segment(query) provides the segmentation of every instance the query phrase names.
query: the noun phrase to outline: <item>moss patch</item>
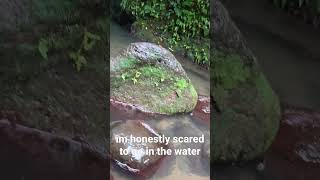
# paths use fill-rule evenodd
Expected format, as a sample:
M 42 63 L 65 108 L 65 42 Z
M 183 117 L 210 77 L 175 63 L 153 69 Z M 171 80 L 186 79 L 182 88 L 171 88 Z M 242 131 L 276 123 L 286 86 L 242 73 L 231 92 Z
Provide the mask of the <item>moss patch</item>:
M 211 156 L 214 161 L 226 161 L 249 160 L 257 157 L 263 154 L 270 145 L 278 129 L 280 114 L 279 101 L 263 75 L 255 63 L 245 63 L 248 59 L 245 60 L 240 56 L 232 54 L 225 54 L 220 52 L 216 52 L 214 57 L 218 57 L 212 62 L 211 77 L 213 79 L 212 90 L 215 100 L 221 112 L 212 114 L 211 118 L 215 122 L 211 124 L 215 135 L 212 138 L 213 155 Z
M 218 55 L 216 60 L 213 65 L 214 69 L 213 73 L 215 78 L 214 77 L 215 82 L 219 83 L 224 89 L 228 90 L 233 88 L 237 86 L 238 84 L 247 80 L 250 74 L 250 70 L 243 62 L 240 56 L 235 54 L 228 55 L 224 55 L 220 54 L 221 55 Z
M 129 61 L 130 66 L 121 66 L 124 67 L 130 67 L 128 68 L 123 68 L 111 77 L 111 97 L 115 97 L 116 99 L 126 103 L 140 105 L 143 110 L 153 112 L 157 112 L 163 114 L 171 114 L 179 112 L 188 112 L 194 109 L 197 99 L 197 94 L 189 79 L 177 73 L 170 69 L 164 67 L 151 64 L 131 63 L 132 59 L 123 59 L 127 65 Z
M 134 67 L 135 64 L 136 66 L 137 60 L 133 57 L 124 57 L 119 60 L 119 64 L 113 65 L 111 67 L 111 71 L 115 72 L 120 70 L 122 69 L 126 69 Z

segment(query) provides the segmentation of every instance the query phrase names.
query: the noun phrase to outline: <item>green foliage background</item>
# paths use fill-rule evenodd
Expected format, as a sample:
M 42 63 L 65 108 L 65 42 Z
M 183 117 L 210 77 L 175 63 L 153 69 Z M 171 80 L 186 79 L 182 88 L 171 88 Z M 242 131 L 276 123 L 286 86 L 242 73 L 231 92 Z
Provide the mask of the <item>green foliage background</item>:
M 209 16 L 209 0 L 178 0 L 174 1 L 168 0 L 122 0 L 121 5 L 123 9 L 124 9 L 135 17 L 137 21 L 142 21 L 153 22 L 152 26 L 159 32 L 161 37 L 165 34 L 170 34 L 168 39 L 166 38 L 171 47 L 181 46 L 183 48 L 190 54 L 197 63 L 204 64 L 209 64 L 208 51 L 209 53 L 209 43 L 202 43 L 209 38 L 210 21 Z
M 320 14 L 320 0 L 273 0 L 273 2 L 277 7 L 284 8 L 288 7 L 290 5 L 295 7 L 300 8 L 303 6 L 304 6 L 308 7 L 311 11 L 315 13 Z

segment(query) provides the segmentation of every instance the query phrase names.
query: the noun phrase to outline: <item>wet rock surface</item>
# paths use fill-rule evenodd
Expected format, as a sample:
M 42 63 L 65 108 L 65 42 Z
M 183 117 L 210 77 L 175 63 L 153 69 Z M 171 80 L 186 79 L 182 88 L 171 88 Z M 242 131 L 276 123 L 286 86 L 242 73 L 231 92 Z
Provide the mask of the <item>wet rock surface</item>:
M 320 113 L 314 110 L 286 105 L 282 105 L 282 116 L 280 128 L 277 136 L 274 142 L 266 156 L 266 169 L 280 179 L 287 180 L 291 179 L 293 180 L 316 179 L 320 176 Z
M 205 122 L 206 123 L 210 123 L 210 105 L 211 107 L 210 101 L 210 97 L 200 95 L 198 98 L 198 100 L 197 104 L 195 108 L 191 114 L 195 118 Z
M 300 161 L 316 165 L 320 167 L 320 113 L 310 109 L 290 106 L 284 105 L 283 107 L 282 118 L 280 127 L 279 132 L 275 141 L 273 144 L 273 149 L 283 153 L 284 156 L 292 161 Z
M 109 165 L 109 160 L 106 154 L 96 149 L 92 146 L 86 143 L 81 143 L 65 137 L 59 136 L 46 132 L 37 129 L 31 128 L 17 124 L 14 120 L 9 120 L 5 118 L 1 118 L 0 121 L 0 166 L 1 170 L 0 175 L 2 179 L 18 180 L 23 179 L 48 179 L 63 179 L 61 180 L 74 179 L 85 180 L 104 179 L 108 174 L 107 170 Z
M 131 173 L 144 177 L 148 177 L 152 175 L 156 169 L 159 165 L 165 156 L 154 154 L 148 154 L 148 149 L 152 149 L 156 150 L 159 148 L 167 149 L 170 147 L 164 143 L 159 143 L 133 142 L 131 137 L 138 138 L 147 137 L 145 138 L 153 137 L 157 137 L 161 136 L 161 135 L 144 122 L 140 121 L 130 120 L 122 121 L 114 122 L 111 127 L 111 134 L 110 153 L 116 165 Z M 127 142 L 117 142 L 117 138 L 127 138 Z M 129 151 L 127 155 L 121 155 L 121 149 Z
M 140 42 L 142 43 L 132 43 L 117 57 L 112 57 L 110 61 L 111 67 L 111 101 L 119 105 L 124 104 L 129 107 L 135 108 L 146 113 L 163 114 L 172 114 L 184 112 L 189 112 L 193 110 L 197 101 L 197 93 L 181 65 L 175 58 L 173 54 L 160 46 L 150 43 Z
M 210 132 L 208 127 L 205 123 L 199 122 L 199 120 L 195 119 L 191 116 L 182 115 L 172 116 L 152 118 L 148 117 L 145 121 L 141 121 L 149 126 L 156 129 L 167 137 L 199 137 L 204 135 L 205 143 L 196 143 L 198 144 L 190 143 L 170 143 L 170 149 L 185 149 L 189 148 L 196 149 L 200 149 L 200 156 L 176 156 L 172 155 L 164 158 L 160 163 L 153 166 L 147 166 L 145 170 L 144 175 L 147 173 L 149 178 L 146 179 L 161 179 L 170 180 L 173 178 L 181 178 L 208 179 L 209 168 L 210 158 Z M 135 178 L 139 179 L 140 175 L 135 175 L 127 168 L 123 171 L 119 172 L 117 162 L 112 163 L 116 166 L 111 171 L 116 179 L 130 179 Z M 140 130 L 140 128 L 131 128 L 128 130 L 122 128 L 118 129 L 118 133 L 127 134 L 136 131 L 142 136 L 144 130 Z M 118 116 L 121 120 L 121 116 L 126 116 L 122 114 Z M 133 120 L 127 120 L 130 122 L 138 122 Z M 126 157 L 118 157 L 121 159 Z M 117 123 L 119 121 L 113 121 Z M 135 129 L 134 131 L 131 129 Z
M 213 161 L 219 162 L 252 160 L 260 156 L 269 148 L 277 132 L 280 118 L 280 106 L 278 97 L 270 86 L 259 66 L 255 57 L 247 46 L 245 40 L 237 27 L 220 1 L 211 1 L 211 17 L 211 22 L 212 26 L 211 31 L 212 36 L 211 45 L 212 45 L 211 52 L 212 61 L 211 72 L 211 93 L 213 96 L 214 104 L 219 112 L 211 114 L 211 126 L 214 133 L 211 144 L 214 148 L 211 156 Z

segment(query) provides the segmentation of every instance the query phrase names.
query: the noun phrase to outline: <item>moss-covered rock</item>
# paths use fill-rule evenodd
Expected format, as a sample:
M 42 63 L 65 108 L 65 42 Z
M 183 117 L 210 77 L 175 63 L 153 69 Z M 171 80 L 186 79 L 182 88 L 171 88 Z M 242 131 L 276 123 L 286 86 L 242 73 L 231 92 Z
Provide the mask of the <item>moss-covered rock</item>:
M 211 157 L 214 162 L 219 161 L 228 161 L 249 160 L 257 157 L 261 155 L 265 152 L 272 142 L 277 132 L 280 118 L 280 110 L 279 101 L 259 68 L 255 58 L 247 47 L 240 32 L 230 18 L 227 12 L 219 1 L 214 1 L 212 8 L 212 22 L 211 63 L 211 92 L 213 96 L 216 108 L 216 111 L 211 114 L 212 121 L 211 125 L 213 134 L 211 140 L 211 145 L 212 153 Z
M 127 104 L 145 112 L 160 114 L 172 114 L 182 112 L 189 112 L 193 110 L 197 102 L 197 93 L 181 65 L 169 51 L 157 45 L 149 43 L 133 43 L 117 57 L 111 59 L 111 99 L 115 102 L 119 102 Z
M 108 27 L 109 21 L 105 13 L 104 1 L 98 0 L 49 0 L 45 1 L 37 0 L 5 0 L 0 2 L 0 82 L 0 109 L 16 111 L 20 113 L 25 121 L 31 126 L 42 130 L 51 131 L 57 134 L 71 137 L 80 136 L 105 150 L 106 146 L 106 116 L 104 108 L 106 62 L 104 61 L 107 56 Z M 80 72 L 76 72 L 72 66 L 76 66 L 77 62 L 70 57 L 71 53 L 80 51 L 79 55 L 87 60 Z M 99 39 L 92 43 L 91 39 Z

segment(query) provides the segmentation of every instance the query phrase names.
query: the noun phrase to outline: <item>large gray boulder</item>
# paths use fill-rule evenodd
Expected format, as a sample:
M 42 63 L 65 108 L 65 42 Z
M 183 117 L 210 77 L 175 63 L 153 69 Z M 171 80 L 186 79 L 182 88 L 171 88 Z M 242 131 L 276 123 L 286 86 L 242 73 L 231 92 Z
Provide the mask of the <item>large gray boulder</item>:
M 193 110 L 197 102 L 197 93 L 181 65 L 171 52 L 160 46 L 150 43 L 141 42 L 139 43 L 132 43 L 118 56 L 110 60 L 111 68 L 111 103 L 125 104 L 138 109 L 144 112 L 159 114 L 172 114 L 176 113 L 189 112 Z
M 211 66 L 211 89 L 215 110 L 211 115 L 212 136 L 211 141 L 212 154 L 211 157 L 213 161 L 228 161 L 249 160 L 260 156 L 266 151 L 272 142 L 277 132 L 280 118 L 280 112 L 279 101 L 260 69 L 255 58 L 247 46 L 239 30 L 230 18 L 228 12 L 219 1 L 215 0 L 211 2 L 211 31 L 212 36 L 211 49 L 211 55 L 212 59 Z

